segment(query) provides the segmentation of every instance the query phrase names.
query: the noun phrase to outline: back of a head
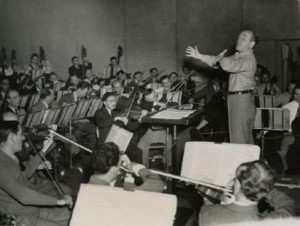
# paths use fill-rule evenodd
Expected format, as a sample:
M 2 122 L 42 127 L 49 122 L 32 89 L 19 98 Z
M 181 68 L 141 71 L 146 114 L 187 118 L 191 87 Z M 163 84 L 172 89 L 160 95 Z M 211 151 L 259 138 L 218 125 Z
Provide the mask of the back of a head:
M 272 188 L 274 184 L 274 173 L 272 169 L 268 164 L 261 161 L 254 161 L 250 162 L 243 163 L 237 168 L 236 173 L 236 177 L 239 181 L 241 186 L 241 191 L 245 196 L 248 199 L 252 201 L 257 201 L 269 193 L 269 192 Z
M 107 142 L 108 143 L 99 144 L 93 152 L 93 164 L 95 172 L 96 173 L 104 174 L 108 172 L 113 166 L 117 166 L 120 158 L 120 152 L 118 147 L 115 143 L 111 142 Z
M 19 130 L 19 125 L 18 121 L 1 121 L 0 124 L 0 142 L 1 144 L 7 141 L 8 137 L 11 133 L 17 134 Z
M 91 86 L 88 82 L 84 81 L 82 81 L 78 84 L 77 89 L 81 89 L 82 90 L 86 88 L 89 89 Z

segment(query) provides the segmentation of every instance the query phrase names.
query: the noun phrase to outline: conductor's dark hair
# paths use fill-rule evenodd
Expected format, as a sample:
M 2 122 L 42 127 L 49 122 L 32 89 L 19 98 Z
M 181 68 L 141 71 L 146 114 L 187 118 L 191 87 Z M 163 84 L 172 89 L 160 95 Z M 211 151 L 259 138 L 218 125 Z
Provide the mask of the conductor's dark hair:
M 40 97 L 40 99 L 44 99 L 52 94 L 51 91 L 51 89 L 46 88 L 42 90 Z
M 19 126 L 18 128 L 19 122 L 17 121 L 1 121 L 0 124 L 0 143 L 3 143 L 7 141 L 8 137 L 11 133 L 17 134 L 18 130 L 19 132 Z
M 115 98 L 116 94 L 113 92 L 107 92 L 103 95 L 102 100 L 102 102 L 106 101 L 108 97 L 109 98 L 110 96 L 114 96 Z
M 274 185 L 274 172 L 270 166 L 266 162 L 258 161 L 253 161 L 249 162 L 243 163 L 236 169 L 236 177 L 239 181 L 241 185 L 241 191 L 246 197 L 248 199 L 252 201 L 257 201 L 262 198 L 270 192 Z
M 159 69 L 155 68 L 151 68 L 150 70 L 150 74 L 151 73 L 156 70 L 157 71 Z
M 87 82 L 85 81 L 81 81 L 78 85 L 77 89 L 81 89 L 82 90 L 86 88 L 88 89 L 92 86 Z
M 109 142 L 98 145 L 92 154 L 94 171 L 97 173 L 104 174 L 108 172 L 113 166 L 117 166 L 120 158 L 120 152 L 118 147 L 115 143 L 111 142 Z
M 33 59 L 34 57 L 38 57 L 40 56 L 36 53 L 32 53 L 30 59 Z
M 78 59 L 78 56 L 73 56 L 71 59 L 72 63 L 75 59 Z

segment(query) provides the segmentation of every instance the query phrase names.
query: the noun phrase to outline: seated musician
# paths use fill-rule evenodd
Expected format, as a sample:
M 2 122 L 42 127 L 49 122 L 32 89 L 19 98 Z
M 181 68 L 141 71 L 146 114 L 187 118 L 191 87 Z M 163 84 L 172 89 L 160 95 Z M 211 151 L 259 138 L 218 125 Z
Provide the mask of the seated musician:
M 0 102 L 1 102 L 0 106 L 1 106 L 5 99 L 5 96 L 7 92 L 10 88 L 10 80 L 7 78 L 3 78 L 1 79 L 0 88 Z
M 188 66 L 187 65 L 183 65 L 182 69 L 183 73 L 180 77 L 180 81 L 185 80 L 184 85 L 182 91 L 183 89 L 183 93 L 182 102 L 186 104 L 191 97 L 195 90 L 195 82 L 191 80 L 191 75 L 195 73 L 197 73 Z
M 172 89 L 178 88 L 179 84 L 180 84 L 180 80 L 178 74 L 179 73 L 173 72 L 172 72 L 168 75 L 170 76 L 171 86 Z
M 92 81 L 95 77 L 95 76 L 92 71 L 91 69 L 86 69 L 85 74 L 84 82 L 85 81 L 89 83 L 90 85 Z
M 34 105 L 30 108 L 28 112 L 31 113 L 32 113 L 36 112 L 53 108 L 56 108 L 53 105 L 55 95 L 53 89 L 43 89 L 41 93 L 39 101 Z
M 133 78 L 127 85 L 126 88 L 133 90 L 133 93 L 138 92 L 139 92 L 142 87 L 145 84 L 142 81 L 142 72 L 138 71 L 134 73 Z
M 149 112 L 153 112 L 157 111 L 166 106 L 166 104 L 161 102 L 158 102 L 157 99 L 155 92 L 151 89 L 144 89 L 141 96 L 141 100 L 138 100 L 138 103 L 141 108 L 148 111 Z
M 241 222 L 258 221 L 262 219 L 275 218 L 281 218 L 292 217 L 295 213 L 295 207 L 293 201 L 285 194 L 273 188 L 274 186 L 274 172 L 268 164 L 258 161 L 249 162 L 243 163 L 237 168 L 234 183 L 233 191 L 236 198 L 235 202 L 231 204 L 225 205 L 216 204 L 203 206 L 200 211 L 199 220 L 199 225 L 203 226 L 208 225 L 231 224 Z M 266 212 L 258 209 L 263 206 L 258 205 L 261 200 L 270 205 Z
M 130 80 L 130 73 L 127 73 L 123 70 L 121 70 L 116 73 L 116 77 L 117 77 L 119 81 L 121 81 L 123 87 L 126 87 L 128 83 Z
M 71 59 L 72 63 L 72 67 L 71 65 L 68 70 L 69 74 L 69 76 L 75 75 L 76 74 L 80 79 L 84 79 L 84 71 L 88 69 L 92 69 L 92 63 L 87 60 L 84 59 L 84 67 L 83 69 L 83 65 L 79 63 L 79 58 L 77 56 L 73 56 Z
M 125 89 L 120 80 L 115 80 L 112 84 L 113 91 L 116 93 L 117 97 L 117 103 L 116 110 L 121 111 L 125 111 L 123 110 L 128 109 L 132 101 L 132 98 L 130 97 L 130 93 Z
M 150 71 L 150 76 L 151 80 L 150 83 L 155 83 L 153 84 L 158 83 L 159 79 L 158 76 L 162 73 L 159 73 L 157 68 L 151 68 Z
M 31 79 L 33 79 L 33 80 L 38 77 L 43 75 L 42 64 L 41 66 L 39 55 L 37 53 L 33 53 L 30 58 L 30 63 L 25 70 L 25 74 L 28 75 L 30 75 Z
M 118 126 L 124 127 L 130 131 L 134 131 L 138 130 L 139 126 L 139 122 L 147 113 L 146 111 L 142 111 L 141 114 L 137 120 L 129 119 L 125 116 L 116 116 L 116 112 L 114 112 L 117 105 L 117 99 L 115 93 L 108 92 L 103 95 L 102 99 L 103 105 L 100 109 L 95 112 L 95 120 L 99 134 L 98 138 L 97 143 L 104 143 L 107 136 L 112 125 L 116 123 Z M 141 162 L 141 150 L 137 148 L 133 138 L 131 142 L 130 142 L 126 152 L 132 161 Z
M 77 89 L 72 92 L 73 93 L 66 94 L 62 96 L 59 102 L 59 106 L 62 106 L 67 104 L 71 104 L 76 102 L 80 100 L 81 99 L 85 99 L 88 93 L 90 88 L 90 84 L 84 81 L 83 81 L 79 83 Z
M 174 91 L 171 87 L 171 83 L 170 78 L 168 75 L 165 75 L 160 78 L 160 81 L 162 85 L 163 86 L 153 91 L 157 94 L 156 95 L 159 102 L 168 103 L 168 106 L 175 106 L 181 104 L 181 96 L 182 92 L 180 90 L 174 89 Z
M 121 70 L 124 70 L 123 66 L 119 64 L 118 63 L 117 57 L 113 56 L 110 58 L 110 62 L 107 68 L 108 69 L 107 72 L 109 78 L 113 77 L 117 77 L 117 72 Z
M 55 144 L 53 140 L 52 136 L 49 136 L 44 139 L 42 137 L 34 135 L 35 134 L 31 134 L 27 136 L 25 143 L 23 142 L 22 150 L 15 154 L 19 161 L 23 173 L 30 182 L 32 187 L 33 185 L 36 190 L 45 194 L 55 196 L 59 195 L 58 191 L 54 185 L 53 182 L 46 178 L 44 174 L 39 170 L 43 170 L 45 167 L 41 160 L 40 156 L 44 158 L 49 153 L 55 148 Z M 4 112 L 1 116 L 1 121 L 18 121 L 18 117 L 15 113 L 9 112 Z M 36 147 L 40 146 L 40 143 L 43 143 L 40 152 L 39 150 L 39 156 L 37 153 L 31 153 L 32 151 L 28 142 L 29 140 Z M 71 194 L 71 189 L 64 184 L 59 183 L 60 187 L 61 187 L 65 194 Z M 49 161 L 45 161 L 48 167 L 51 167 L 51 163 Z
M 26 113 L 25 109 L 20 106 L 20 97 L 18 91 L 11 89 L 9 90 L 8 90 L 5 98 L 5 102 L 2 106 L 2 112 L 12 112 L 17 114 L 18 115 L 22 115 Z
M 254 91 L 254 95 L 260 95 L 258 96 L 267 95 L 279 95 L 281 92 L 280 88 L 275 84 L 277 83 L 272 82 L 271 75 L 270 71 L 266 69 L 262 71 L 262 83 L 257 86 L 256 87 Z
M 277 107 L 281 107 L 285 105 L 294 100 L 294 96 L 293 93 L 296 86 L 298 86 L 298 81 L 296 80 L 290 80 L 288 84 L 288 87 L 286 92 L 280 94 L 276 97 L 275 106 Z
M 22 129 L 15 120 L 10 122 L 0 122 L 0 160 L 1 164 L 0 177 L 0 210 L 4 213 L 16 216 L 17 225 L 67 225 L 71 215 L 69 209 L 64 206 L 72 206 L 73 202 L 71 197 L 67 195 L 62 198 L 43 194 L 35 189 L 35 186 L 32 186 L 30 182 L 21 170 L 19 163 L 15 155 L 15 153 L 21 150 L 22 146 L 22 142 L 24 138 L 22 133 Z
M 72 74 L 74 75 L 71 75 L 65 86 L 66 87 L 61 88 L 61 90 L 69 90 L 73 91 L 76 90 L 78 85 L 81 81 L 81 80 L 76 74 Z
M 200 103 L 201 105 L 201 99 L 203 103 L 203 104 L 208 103 L 216 92 L 218 92 L 220 88 L 220 81 L 216 81 L 219 79 L 217 78 L 216 78 L 210 82 L 206 83 L 205 87 L 199 90 L 195 91 L 191 98 L 189 99 L 189 103 Z
M 55 84 L 60 83 L 64 83 L 64 81 L 59 79 L 58 80 L 58 76 L 55 72 L 51 72 L 49 75 L 49 80 L 48 82 L 49 88 L 53 89 Z
M 25 87 L 24 87 L 22 92 L 24 96 L 25 95 L 31 95 L 40 94 L 42 92 L 43 86 L 44 85 L 43 82 L 45 81 L 43 76 L 38 76 L 40 77 L 36 77 L 36 79 L 35 79 L 33 84 L 31 86 Z
M 92 155 L 93 157 L 94 175 L 91 176 L 89 183 L 94 184 L 109 186 L 119 187 L 123 187 L 122 175 L 119 168 L 120 160 L 120 152 L 118 146 L 111 142 L 101 144 L 94 150 Z M 152 173 L 147 169 L 143 165 L 135 163 L 130 163 L 127 167 L 135 176 L 141 178 L 144 182 L 138 186 L 133 184 L 135 190 L 140 190 L 154 192 L 161 192 L 164 190 L 165 184 L 162 180 L 158 175 Z M 125 181 L 126 184 L 126 178 Z

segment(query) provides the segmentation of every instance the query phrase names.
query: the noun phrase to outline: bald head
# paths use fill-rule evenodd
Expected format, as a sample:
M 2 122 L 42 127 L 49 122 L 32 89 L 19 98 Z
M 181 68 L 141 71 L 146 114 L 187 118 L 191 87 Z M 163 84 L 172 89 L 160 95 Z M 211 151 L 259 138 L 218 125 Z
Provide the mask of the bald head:
M 2 115 L 2 120 L 5 121 L 18 121 L 18 117 L 15 113 L 7 111 L 8 112 L 4 112 Z

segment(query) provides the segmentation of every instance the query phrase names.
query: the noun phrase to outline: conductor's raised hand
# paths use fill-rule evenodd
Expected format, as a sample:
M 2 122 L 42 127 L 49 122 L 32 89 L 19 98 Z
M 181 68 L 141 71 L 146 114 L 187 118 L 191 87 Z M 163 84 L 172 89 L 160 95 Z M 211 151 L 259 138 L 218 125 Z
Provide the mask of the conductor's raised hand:
M 201 55 L 198 50 L 197 46 L 193 47 L 195 48 L 189 46 L 188 48 L 187 46 L 186 52 L 186 56 L 188 57 L 192 57 L 198 59 L 200 59 Z

